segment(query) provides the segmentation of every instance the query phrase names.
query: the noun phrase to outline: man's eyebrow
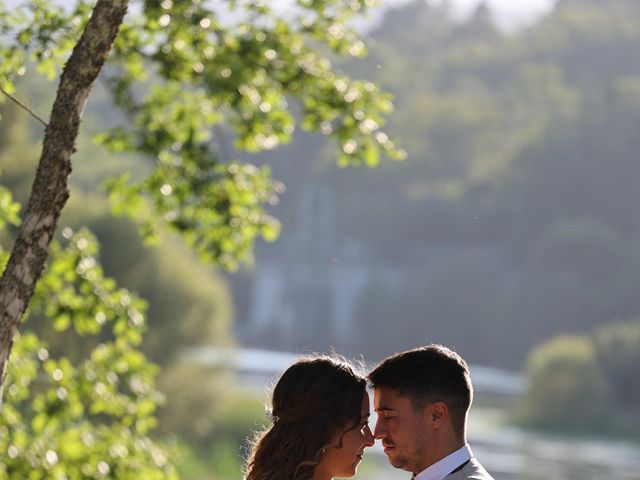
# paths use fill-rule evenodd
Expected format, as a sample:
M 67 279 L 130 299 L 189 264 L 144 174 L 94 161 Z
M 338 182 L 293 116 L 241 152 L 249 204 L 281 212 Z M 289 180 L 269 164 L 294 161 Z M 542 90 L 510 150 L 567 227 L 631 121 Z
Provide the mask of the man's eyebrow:
M 381 406 L 383 407 L 375 408 L 374 410 L 375 412 L 388 411 L 396 411 L 392 408 L 388 407 Z

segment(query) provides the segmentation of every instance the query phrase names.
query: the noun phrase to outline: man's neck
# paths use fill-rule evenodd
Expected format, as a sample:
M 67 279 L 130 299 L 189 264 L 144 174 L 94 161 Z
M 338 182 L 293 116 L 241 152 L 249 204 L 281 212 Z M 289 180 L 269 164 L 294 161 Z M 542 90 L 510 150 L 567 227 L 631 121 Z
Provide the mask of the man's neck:
M 425 460 L 416 472 L 414 470 L 414 476 L 458 450 L 466 445 L 466 439 L 464 439 L 451 441 L 436 447 Z

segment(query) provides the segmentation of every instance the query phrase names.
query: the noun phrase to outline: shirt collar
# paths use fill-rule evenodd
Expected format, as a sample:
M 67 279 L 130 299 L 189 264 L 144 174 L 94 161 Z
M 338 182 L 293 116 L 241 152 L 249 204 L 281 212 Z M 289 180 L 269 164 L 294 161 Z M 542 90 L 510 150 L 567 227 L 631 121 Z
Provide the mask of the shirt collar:
M 442 480 L 454 470 L 462 464 L 470 460 L 473 455 L 471 450 L 468 444 L 465 444 L 464 446 L 438 461 L 427 468 L 414 477 L 414 480 Z

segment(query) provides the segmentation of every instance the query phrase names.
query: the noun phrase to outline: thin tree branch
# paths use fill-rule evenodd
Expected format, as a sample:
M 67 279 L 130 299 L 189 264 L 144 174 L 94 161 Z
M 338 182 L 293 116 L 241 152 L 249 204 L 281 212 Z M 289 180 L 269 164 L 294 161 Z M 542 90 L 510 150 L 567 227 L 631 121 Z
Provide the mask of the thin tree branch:
M 46 127 L 48 126 L 47 122 L 40 116 L 30 108 L 15 97 L 0 87 L 0 92 L 1 92 L 15 103 L 26 111 L 32 116 Z

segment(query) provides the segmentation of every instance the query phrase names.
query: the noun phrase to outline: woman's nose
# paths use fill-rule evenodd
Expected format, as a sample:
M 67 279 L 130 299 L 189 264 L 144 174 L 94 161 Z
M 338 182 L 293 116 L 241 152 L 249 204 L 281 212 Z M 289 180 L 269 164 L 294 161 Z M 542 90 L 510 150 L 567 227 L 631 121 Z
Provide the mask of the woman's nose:
M 375 440 L 372 432 L 369 426 L 367 426 L 365 430 L 365 445 L 368 446 L 373 446 L 375 442 Z

